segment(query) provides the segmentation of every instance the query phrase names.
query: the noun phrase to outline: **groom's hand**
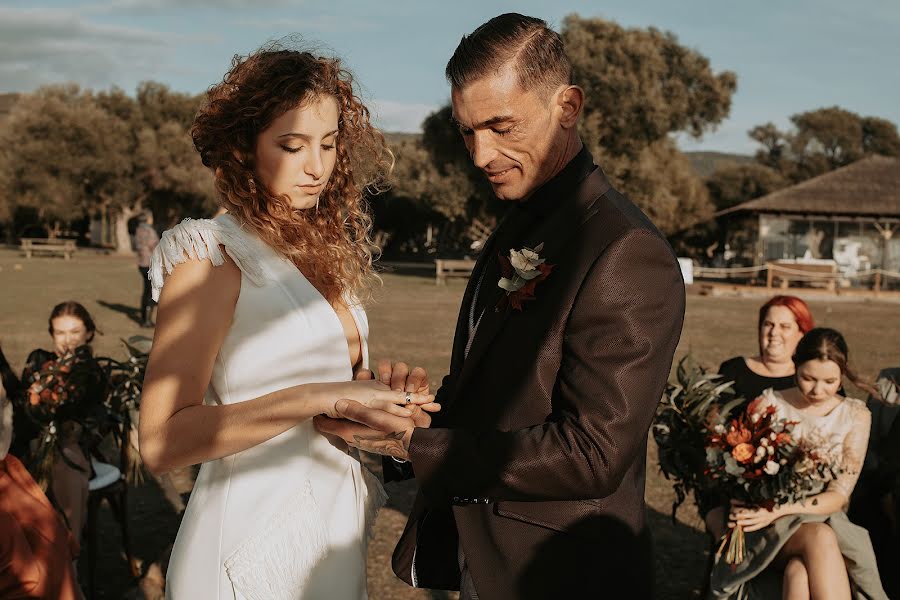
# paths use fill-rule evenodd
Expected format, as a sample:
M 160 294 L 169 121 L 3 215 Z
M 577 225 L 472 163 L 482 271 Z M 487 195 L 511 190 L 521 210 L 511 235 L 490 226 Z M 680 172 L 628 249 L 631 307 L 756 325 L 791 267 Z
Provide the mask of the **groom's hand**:
M 388 359 L 383 359 L 378 362 L 378 380 L 383 383 L 390 386 L 391 390 L 425 393 L 429 393 L 429 386 L 427 373 L 423 367 L 416 367 L 410 370 L 409 365 L 403 362 L 393 362 Z
M 337 436 L 349 445 L 365 451 L 393 457 L 404 460 L 409 460 L 408 449 L 413 430 L 418 425 L 413 418 L 399 417 L 377 409 L 372 409 L 352 400 L 342 399 L 337 402 L 335 407 L 340 419 L 332 419 L 321 415 L 314 418 L 314 425 L 322 434 Z M 418 409 L 419 419 L 426 418 L 430 424 L 430 415 Z

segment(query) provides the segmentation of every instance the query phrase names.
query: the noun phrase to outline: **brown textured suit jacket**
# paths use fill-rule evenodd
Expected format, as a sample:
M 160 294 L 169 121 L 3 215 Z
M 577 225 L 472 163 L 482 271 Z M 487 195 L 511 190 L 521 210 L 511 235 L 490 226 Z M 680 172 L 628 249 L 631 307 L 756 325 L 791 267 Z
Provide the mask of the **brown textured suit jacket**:
M 560 196 L 550 216 L 529 232 L 520 247 L 544 244 L 541 254 L 555 268 L 522 311 L 485 312 L 467 357 L 468 315 L 476 284 L 487 260 L 496 260 L 498 250 L 489 239 L 464 295 L 453 347 L 450 371 L 437 395 L 444 408 L 430 429 L 415 429 L 409 454 L 420 487 L 409 520 L 393 556 L 393 571 L 408 584 L 427 588 L 458 589 L 457 543 L 461 543 L 476 590 L 482 600 L 557 597 L 650 598 L 652 574 L 644 517 L 646 435 L 665 384 L 683 323 L 684 286 L 672 249 L 644 214 L 610 185 L 598 167 L 566 196 Z M 503 293 L 494 281 L 483 281 L 498 297 Z

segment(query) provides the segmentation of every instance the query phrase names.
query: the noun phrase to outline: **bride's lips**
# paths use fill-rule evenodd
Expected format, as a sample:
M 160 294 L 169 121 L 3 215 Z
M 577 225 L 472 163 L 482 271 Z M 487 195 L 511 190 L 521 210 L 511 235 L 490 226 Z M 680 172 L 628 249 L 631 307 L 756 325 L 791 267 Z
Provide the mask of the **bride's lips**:
M 320 192 L 323 188 L 325 184 L 319 184 L 317 185 L 301 185 L 297 186 L 304 192 L 308 194 L 316 194 Z

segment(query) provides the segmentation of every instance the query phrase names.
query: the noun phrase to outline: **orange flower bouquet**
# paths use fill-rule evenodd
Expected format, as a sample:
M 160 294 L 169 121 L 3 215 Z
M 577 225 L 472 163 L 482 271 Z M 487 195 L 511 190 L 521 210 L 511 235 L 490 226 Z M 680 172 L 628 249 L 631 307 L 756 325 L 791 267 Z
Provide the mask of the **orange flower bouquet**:
M 776 418 L 777 409 L 760 397 L 747 405 L 746 409 L 730 420 L 715 424 L 709 432 L 706 449 L 706 479 L 728 498 L 772 511 L 777 506 L 802 500 L 804 497 L 818 493 L 839 473 L 838 467 L 811 447 L 797 440 L 793 434 L 795 422 Z M 726 532 L 716 556 L 725 551 L 727 564 L 736 565 L 744 560 L 744 531 L 738 526 Z

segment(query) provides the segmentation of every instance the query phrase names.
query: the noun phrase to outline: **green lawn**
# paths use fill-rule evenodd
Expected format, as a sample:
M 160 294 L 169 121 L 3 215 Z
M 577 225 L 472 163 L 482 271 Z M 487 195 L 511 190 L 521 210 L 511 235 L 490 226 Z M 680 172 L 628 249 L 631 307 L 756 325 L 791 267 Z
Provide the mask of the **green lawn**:
M 144 332 L 131 318 L 140 298 L 140 279 L 133 259 L 82 252 L 73 261 L 22 258 L 12 250 L 0 250 L 0 342 L 13 367 L 20 369 L 30 349 L 49 345 L 46 319 L 54 303 L 70 299 L 84 303 L 103 332 L 94 343 L 97 353 L 123 357 L 120 338 Z M 393 357 L 426 367 L 434 388 L 448 368 L 452 338 L 464 282 L 452 279 L 447 286 L 436 286 L 432 278 L 388 273 L 369 315 L 371 326 L 371 357 Z M 680 511 L 677 525 L 668 519 L 672 498 L 671 488 L 659 474 L 655 461 L 655 449 L 651 447 L 648 467 L 647 496 L 651 524 L 657 546 L 658 598 L 694 598 L 703 572 L 705 542 L 696 513 L 687 503 Z M 900 320 L 900 304 L 895 302 L 816 298 L 809 300 L 818 324 L 836 328 L 844 333 L 851 349 L 851 361 L 863 376 L 873 377 L 880 368 L 900 365 L 900 346 L 897 342 Z M 691 351 L 702 363 L 714 368 L 727 357 L 755 352 L 756 310 L 766 297 L 718 297 L 689 294 L 684 332 L 678 350 L 678 357 Z M 412 483 L 391 486 L 392 502 L 380 513 L 370 551 L 370 597 L 374 600 L 400 598 L 438 598 L 453 597 L 408 588 L 389 573 L 389 554 L 405 521 L 414 488 Z M 173 538 L 179 519 L 152 480 L 131 494 L 132 536 L 139 557 L 148 562 L 156 560 Z M 105 545 L 101 550 L 102 598 L 119 598 L 132 586 L 119 553 L 116 531 L 105 514 L 101 529 Z

